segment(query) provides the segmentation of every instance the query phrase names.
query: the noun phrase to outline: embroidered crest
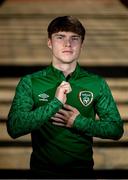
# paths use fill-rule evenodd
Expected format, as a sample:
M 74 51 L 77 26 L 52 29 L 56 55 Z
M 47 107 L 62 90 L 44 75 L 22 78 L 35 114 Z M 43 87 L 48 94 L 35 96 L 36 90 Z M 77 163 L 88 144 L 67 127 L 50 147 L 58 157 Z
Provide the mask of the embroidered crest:
M 39 101 L 48 101 L 49 94 L 48 96 L 46 93 L 43 93 L 38 95 L 39 97 Z
M 89 91 L 81 91 L 79 94 L 79 98 L 81 103 L 85 106 L 87 106 L 92 102 L 93 98 L 93 93 Z

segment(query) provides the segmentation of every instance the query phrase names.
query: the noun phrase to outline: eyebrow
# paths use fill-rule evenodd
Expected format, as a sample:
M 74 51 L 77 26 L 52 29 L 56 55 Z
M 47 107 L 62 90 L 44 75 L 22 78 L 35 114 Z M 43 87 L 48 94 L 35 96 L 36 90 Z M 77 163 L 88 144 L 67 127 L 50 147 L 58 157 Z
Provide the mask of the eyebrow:
M 65 37 L 67 35 L 59 33 L 55 33 L 54 36 L 60 36 Z M 75 34 L 77 35 L 73 34 L 75 35 L 71 35 L 71 37 L 80 37 L 82 36 Z
M 63 34 L 56 34 L 58 33 L 54 34 L 54 36 L 66 36 Z

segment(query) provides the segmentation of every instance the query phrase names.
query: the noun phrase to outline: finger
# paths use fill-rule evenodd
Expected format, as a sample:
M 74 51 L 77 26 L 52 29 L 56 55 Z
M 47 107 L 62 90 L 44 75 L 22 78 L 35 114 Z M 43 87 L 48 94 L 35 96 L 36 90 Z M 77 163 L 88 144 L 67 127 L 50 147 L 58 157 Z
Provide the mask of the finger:
M 69 82 L 63 81 L 62 81 L 60 85 L 70 85 Z
M 53 122 L 61 123 L 65 124 L 65 121 L 61 119 L 56 117 L 54 117 L 50 118 L 54 121 Z
M 65 88 L 65 94 L 70 92 L 71 91 L 72 91 L 71 87 L 69 83 L 65 81 L 62 81 L 62 83 L 60 85 L 61 88 Z
M 64 84 L 66 85 L 59 86 L 65 90 L 65 93 L 68 93 L 72 91 L 72 90 L 69 84 Z
M 52 122 L 53 125 L 61 126 L 64 127 L 66 125 L 62 123 Z
M 60 85 L 63 85 L 68 83 L 66 81 L 62 81 Z
M 64 94 L 67 94 L 68 92 L 65 88 Z
M 64 108 L 69 111 L 74 111 L 74 107 L 71 106 L 67 104 L 64 104 Z
M 67 121 L 71 115 L 71 114 L 68 110 L 68 112 L 62 109 L 60 110 L 58 110 L 60 111 L 53 116 L 53 117 L 61 119 L 66 122 L 67 122 Z
M 64 109 L 60 109 L 59 112 L 59 113 L 63 115 L 63 119 L 65 119 L 65 120 L 70 117 L 71 113 L 70 113 L 68 109 L 68 111 Z
M 58 112 L 59 113 L 56 113 L 53 117 L 59 118 L 63 119 L 63 115 L 62 114 Z

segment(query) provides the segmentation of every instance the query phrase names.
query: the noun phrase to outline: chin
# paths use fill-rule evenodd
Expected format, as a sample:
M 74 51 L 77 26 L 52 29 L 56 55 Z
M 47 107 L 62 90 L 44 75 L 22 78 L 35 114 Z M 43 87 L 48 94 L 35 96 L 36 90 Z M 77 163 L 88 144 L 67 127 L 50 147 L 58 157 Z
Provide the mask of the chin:
M 70 64 L 74 62 L 76 60 L 63 60 L 61 61 L 65 64 Z
M 62 61 L 60 62 L 67 63 L 71 63 L 77 60 L 76 59 L 76 58 L 71 59 L 73 58 L 64 58 L 60 60 Z

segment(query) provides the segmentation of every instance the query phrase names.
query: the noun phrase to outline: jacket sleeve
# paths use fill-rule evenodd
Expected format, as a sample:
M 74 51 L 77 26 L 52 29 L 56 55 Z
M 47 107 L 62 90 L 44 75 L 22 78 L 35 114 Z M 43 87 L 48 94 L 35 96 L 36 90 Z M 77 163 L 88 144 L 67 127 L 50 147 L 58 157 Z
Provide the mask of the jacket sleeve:
M 43 106 L 41 106 L 35 109 L 33 108 L 34 106 L 34 102 L 32 96 L 32 89 L 31 80 L 28 75 L 27 77 L 22 78 L 16 88 L 16 92 L 10 109 L 8 116 L 7 125 L 7 130 L 9 134 L 12 138 L 16 138 L 23 135 L 27 134 L 43 125 L 44 122 L 48 121 L 50 117 L 51 117 L 62 107 L 62 103 L 56 98 L 55 98 L 47 104 Z
M 99 118 L 98 120 L 90 118 L 87 118 L 81 115 L 81 114 L 77 116 L 74 122 L 73 127 L 79 131 L 83 132 L 86 135 L 94 137 L 98 137 L 103 138 L 116 140 L 120 138 L 123 134 L 124 131 L 123 126 L 123 121 L 121 118 L 115 102 L 113 98 L 112 94 L 109 87 L 106 82 L 102 79 L 101 82 L 100 90 L 98 98 L 97 98 L 94 106 L 96 113 L 97 114 Z

